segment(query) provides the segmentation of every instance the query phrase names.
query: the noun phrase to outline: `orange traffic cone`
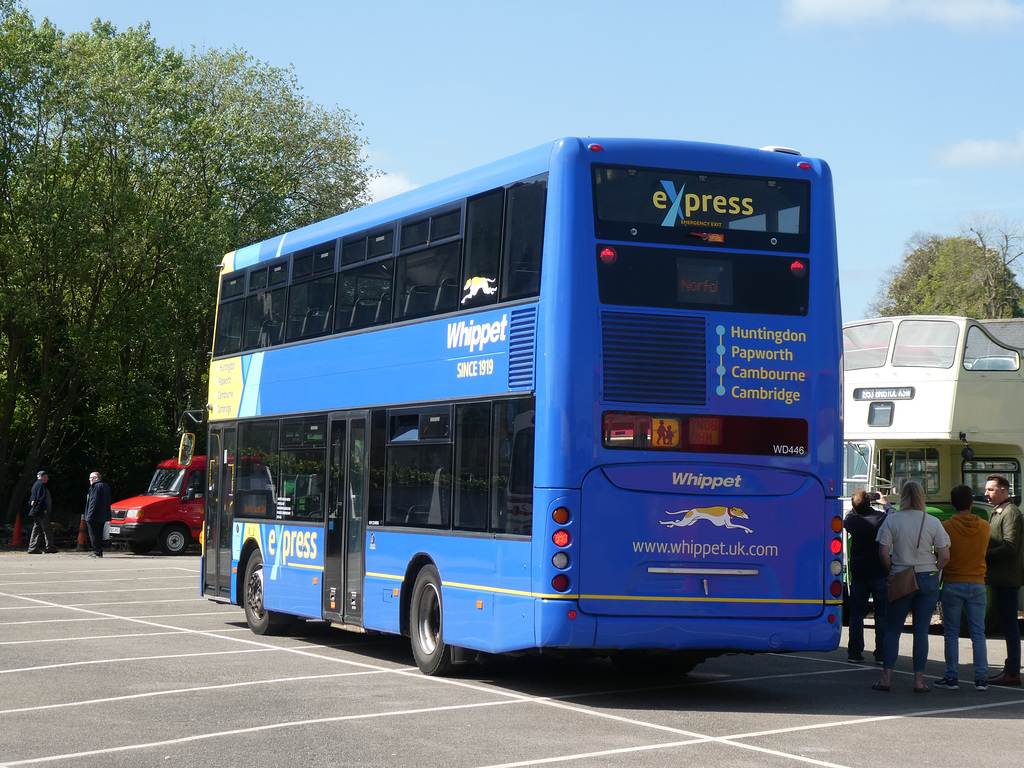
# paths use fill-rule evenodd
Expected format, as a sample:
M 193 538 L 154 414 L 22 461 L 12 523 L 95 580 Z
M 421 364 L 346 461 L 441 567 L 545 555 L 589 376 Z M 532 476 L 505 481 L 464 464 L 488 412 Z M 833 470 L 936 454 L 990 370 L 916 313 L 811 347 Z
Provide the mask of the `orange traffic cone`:
M 77 543 L 76 551 L 85 551 L 90 548 L 88 535 L 86 527 L 86 523 L 83 515 L 81 519 Z
M 20 547 L 23 545 L 22 538 L 22 533 L 20 517 L 20 513 L 17 513 L 11 540 L 11 545 L 15 547 Z

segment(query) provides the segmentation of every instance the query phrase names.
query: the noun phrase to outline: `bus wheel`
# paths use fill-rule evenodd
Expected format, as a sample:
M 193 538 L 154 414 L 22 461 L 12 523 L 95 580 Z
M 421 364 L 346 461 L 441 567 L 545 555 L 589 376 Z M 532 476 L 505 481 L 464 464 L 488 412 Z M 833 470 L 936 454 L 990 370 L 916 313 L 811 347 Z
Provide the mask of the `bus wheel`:
M 419 572 L 414 585 L 410 609 L 410 619 L 409 623 L 413 655 L 419 669 L 426 675 L 444 675 L 451 671 L 452 664 L 451 647 L 443 642 L 443 618 L 441 594 L 441 583 L 437 569 L 432 565 L 427 565 Z
M 251 631 L 258 635 L 273 635 L 282 633 L 288 627 L 288 617 L 265 609 L 263 604 L 264 592 L 264 577 L 263 558 L 258 550 L 251 555 L 246 569 L 244 593 L 244 605 L 246 620 Z
M 188 531 L 182 527 L 175 525 L 162 529 L 158 540 L 161 551 L 167 555 L 178 555 L 183 553 L 186 549 L 190 539 L 190 535 Z
M 141 555 L 148 554 L 154 548 L 154 542 L 140 542 L 132 541 L 127 544 L 132 554 Z

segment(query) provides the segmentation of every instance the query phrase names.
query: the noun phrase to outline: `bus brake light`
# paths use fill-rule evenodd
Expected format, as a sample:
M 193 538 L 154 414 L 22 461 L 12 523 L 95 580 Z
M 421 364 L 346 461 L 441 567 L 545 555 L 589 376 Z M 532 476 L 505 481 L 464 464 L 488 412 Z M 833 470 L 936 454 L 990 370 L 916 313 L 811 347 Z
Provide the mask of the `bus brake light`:
M 791 263 L 790 268 L 791 274 L 795 277 L 800 278 L 806 276 L 807 270 L 807 265 L 803 260 L 797 259 Z
M 568 531 L 564 529 L 559 529 L 552 535 L 552 540 L 555 545 L 559 547 L 567 547 L 570 541 L 570 536 Z
M 832 553 L 836 555 L 840 554 L 842 550 L 842 543 L 840 539 L 833 539 L 830 546 Z
M 614 248 L 607 246 L 600 250 L 599 257 L 602 262 L 607 265 L 613 265 L 617 259 L 617 253 Z

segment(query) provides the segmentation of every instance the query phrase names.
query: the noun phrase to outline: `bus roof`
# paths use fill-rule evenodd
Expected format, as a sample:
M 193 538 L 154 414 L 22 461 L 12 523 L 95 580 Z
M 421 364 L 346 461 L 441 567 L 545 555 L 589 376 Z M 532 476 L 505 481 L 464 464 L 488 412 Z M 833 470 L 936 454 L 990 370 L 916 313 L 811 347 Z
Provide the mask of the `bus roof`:
M 635 162 L 656 164 L 669 151 L 687 150 L 698 156 L 703 152 L 714 152 L 717 163 L 728 165 L 722 170 L 749 173 L 760 165 L 765 173 L 780 173 L 792 168 L 793 157 L 767 147 L 760 149 L 708 143 L 675 140 L 565 137 L 400 194 L 338 215 L 239 249 L 225 256 L 225 271 L 233 271 L 253 264 L 324 243 L 345 233 L 356 232 L 410 215 L 420 214 L 432 208 L 500 186 L 513 183 L 549 171 L 557 154 L 582 152 L 585 147 L 597 147 L 599 152 L 607 149 L 609 153 L 628 147 Z M 809 163 L 817 174 L 831 175 L 827 165 L 822 160 L 801 156 L 801 162 Z

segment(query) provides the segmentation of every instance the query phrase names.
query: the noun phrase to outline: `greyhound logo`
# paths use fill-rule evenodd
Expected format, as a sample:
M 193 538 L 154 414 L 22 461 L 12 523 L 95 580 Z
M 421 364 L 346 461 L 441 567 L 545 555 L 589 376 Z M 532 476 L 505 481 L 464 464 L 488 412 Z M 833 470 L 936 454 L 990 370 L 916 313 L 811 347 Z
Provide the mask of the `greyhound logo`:
M 716 526 L 731 529 L 740 529 L 749 534 L 754 531 L 737 521 L 742 520 L 749 520 L 748 516 L 741 507 L 713 506 L 711 507 L 695 508 L 673 512 L 665 511 L 669 515 L 682 515 L 682 518 L 659 522 L 663 525 L 670 527 L 684 527 L 692 525 L 701 520 L 707 520 Z
M 463 289 L 466 294 L 462 299 L 460 303 L 464 304 L 481 292 L 487 295 L 492 295 L 497 292 L 497 288 L 493 285 L 497 280 L 478 276 L 469 278 L 466 282 Z

